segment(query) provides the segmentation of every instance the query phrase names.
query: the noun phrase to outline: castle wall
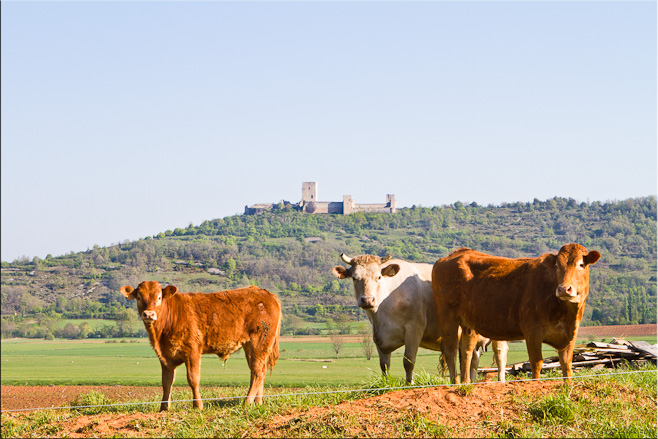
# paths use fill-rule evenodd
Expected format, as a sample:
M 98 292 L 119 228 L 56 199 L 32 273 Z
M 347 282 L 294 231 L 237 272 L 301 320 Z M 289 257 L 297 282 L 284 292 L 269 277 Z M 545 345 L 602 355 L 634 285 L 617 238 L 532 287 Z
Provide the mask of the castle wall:
M 335 214 L 342 214 L 343 212 L 343 202 L 331 202 L 329 203 L 328 204 L 328 213 Z
M 356 204 L 353 209 L 354 212 L 364 212 L 385 213 L 391 213 L 392 211 L 390 207 L 385 204 Z

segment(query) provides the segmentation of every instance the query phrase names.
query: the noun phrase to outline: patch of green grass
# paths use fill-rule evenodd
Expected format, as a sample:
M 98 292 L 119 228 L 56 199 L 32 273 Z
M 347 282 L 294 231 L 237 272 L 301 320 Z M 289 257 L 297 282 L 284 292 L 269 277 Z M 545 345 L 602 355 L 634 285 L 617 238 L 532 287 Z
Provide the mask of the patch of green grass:
M 115 407 L 101 407 L 111 404 L 111 401 L 102 393 L 95 391 L 91 391 L 87 393 L 78 395 L 70 404 L 71 407 L 80 407 L 75 409 L 76 412 L 86 415 L 97 414 L 103 412 L 111 412 L 116 411 Z
M 544 424 L 559 424 L 564 425 L 573 423 L 575 417 L 576 409 L 575 405 L 567 395 L 561 394 L 556 395 L 550 395 L 534 404 L 529 409 L 529 413 L 534 421 Z
M 636 367 L 628 367 L 612 370 L 593 371 L 589 370 L 575 372 L 574 377 L 585 376 L 581 379 L 574 379 L 573 384 L 562 385 L 558 392 L 536 400 L 525 398 L 522 404 L 526 405 L 527 419 L 521 423 L 526 429 L 522 435 L 536 437 L 657 437 L 656 426 L 656 366 L 647 363 Z M 625 374 L 621 372 L 634 372 Z
M 462 384 L 455 387 L 455 389 L 456 393 L 461 396 L 468 396 L 472 394 L 474 390 L 475 386 L 474 384 Z

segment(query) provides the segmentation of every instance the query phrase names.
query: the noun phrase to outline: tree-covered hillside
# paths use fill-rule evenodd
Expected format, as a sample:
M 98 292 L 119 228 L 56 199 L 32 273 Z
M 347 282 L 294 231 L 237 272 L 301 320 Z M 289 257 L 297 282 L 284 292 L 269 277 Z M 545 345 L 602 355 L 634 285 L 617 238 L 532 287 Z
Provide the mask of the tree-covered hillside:
M 288 324 L 293 314 L 307 321 L 323 321 L 328 318 L 348 315 L 355 320 L 365 316 L 354 304 L 351 282 L 339 281 L 332 276 L 331 267 L 341 263 L 339 256 L 342 252 L 352 255 L 367 253 L 431 263 L 463 246 L 493 254 L 511 257 L 536 256 L 546 252 L 556 252 L 564 243 L 577 242 L 602 253 L 602 258 L 591 270 L 590 294 L 583 324 L 655 323 L 656 316 L 656 197 L 647 197 L 611 202 L 578 203 L 572 199 L 556 198 L 548 200 L 492 206 L 464 205 L 458 202 L 451 206 L 402 208 L 395 214 L 310 215 L 293 211 L 283 206 L 271 212 L 255 216 L 235 216 L 206 221 L 199 225 L 169 230 L 141 240 L 62 256 L 2 263 L 3 336 L 47 336 L 56 330 L 52 322 L 60 318 L 108 318 L 123 321 L 124 336 L 137 331 L 124 310 L 135 305 L 126 302 L 117 290 L 124 284 L 136 285 L 143 280 L 156 280 L 177 285 L 180 290 L 208 292 L 255 284 L 277 293 L 282 300 Z M 103 336 L 90 330 L 88 336 Z

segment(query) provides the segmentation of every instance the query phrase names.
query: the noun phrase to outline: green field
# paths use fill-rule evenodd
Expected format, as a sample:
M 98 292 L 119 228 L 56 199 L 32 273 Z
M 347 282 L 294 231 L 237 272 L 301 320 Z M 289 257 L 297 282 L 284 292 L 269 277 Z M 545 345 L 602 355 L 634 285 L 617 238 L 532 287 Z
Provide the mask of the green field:
M 2 340 L 1 347 L 1 384 L 6 385 L 160 385 L 160 365 L 146 339 L 136 339 L 126 343 L 107 343 L 103 340 L 50 341 L 23 339 Z M 344 343 L 337 361 L 328 338 L 323 341 L 309 341 L 302 336 L 293 341 L 280 343 L 280 360 L 265 382 L 272 387 L 304 387 L 308 385 L 357 385 L 380 375 L 379 363 L 376 352 L 371 360 L 366 360 L 359 343 Z M 213 355 L 204 355 L 202 362 L 202 386 L 231 386 L 246 387 L 249 382 L 249 371 L 241 349 L 225 363 Z M 438 352 L 421 349 L 417 358 L 415 372 L 437 374 Z M 524 342 L 510 343 L 508 364 L 528 360 Z M 395 377 L 405 377 L 402 362 L 403 347 L 394 352 L 391 363 L 391 374 Z M 176 385 L 187 386 L 184 365 L 178 369 Z M 484 354 L 480 363 L 481 368 L 494 365 L 491 351 Z M 555 349 L 545 346 L 544 357 L 556 355 Z M 655 337 L 651 340 L 645 337 L 641 338 L 655 344 Z

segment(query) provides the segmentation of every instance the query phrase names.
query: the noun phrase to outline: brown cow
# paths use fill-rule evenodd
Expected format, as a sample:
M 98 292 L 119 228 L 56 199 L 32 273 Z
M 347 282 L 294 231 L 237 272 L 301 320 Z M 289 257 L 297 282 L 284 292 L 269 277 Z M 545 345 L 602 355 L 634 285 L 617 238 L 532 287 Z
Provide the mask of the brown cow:
M 129 300 L 137 300 L 138 311 L 148 333 L 151 344 L 161 363 L 163 395 L 160 411 L 167 410 L 170 406 L 171 389 L 175 378 L 176 367 L 185 363 L 187 371 L 187 380 L 193 392 L 193 406 L 202 410 L 203 406 L 199 391 L 201 354 L 216 354 L 224 361 L 242 346 L 251 372 L 250 386 L 245 404 L 261 404 L 267 367 L 273 368 L 279 356 L 278 342 L 281 318 L 281 306 L 277 297 L 265 290 L 254 286 L 234 290 L 211 293 L 177 293 L 177 287 L 170 285 L 163 289 L 158 282 L 144 281 L 135 290 L 130 286 L 121 287 L 121 292 Z
M 432 276 L 433 291 L 437 313 L 444 338 L 444 353 L 452 381 L 456 383 L 455 360 L 458 348 L 458 329 L 462 326 L 462 354 L 465 358 L 465 364 L 470 364 L 471 349 L 476 340 L 473 336 L 473 331 L 490 338 L 500 340 L 525 340 L 534 379 L 539 377 L 542 363 L 542 342 L 557 349 L 563 376 L 570 378 L 573 349 L 589 290 L 589 265 L 596 263 L 601 254 L 596 251 L 589 252 L 580 244 L 567 244 L 561 248 L 557 255 L 548 253 L 536 258 L 526 258 L 514 259 L 492 256 L 466 248 L 460 249 L 435 263 Z M 470 381 L 470 371 L 461 364 L 462 383 Z

